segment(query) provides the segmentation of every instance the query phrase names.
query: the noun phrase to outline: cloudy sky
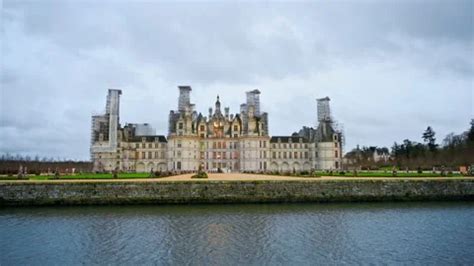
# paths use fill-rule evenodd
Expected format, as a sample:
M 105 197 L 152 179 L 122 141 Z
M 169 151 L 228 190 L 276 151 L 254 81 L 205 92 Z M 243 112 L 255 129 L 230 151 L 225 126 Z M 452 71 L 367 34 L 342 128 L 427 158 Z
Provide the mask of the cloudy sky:
M 233 113 L 238 112 L 239 104 L 245 101 L 245 90 L 261 89 L 262 108 L 269 113 L 271 135 L 290 134 L 305 125 L 314 127 L 316 119 L 316 98 L 330 96 L 333 116 L 343 125 L 346 136 L 346 151 L 360 145 L 389 146 L 406 138 L 419 141 L 423 130 L 429 125 L 435 129 L 439 141 L 450 132 L 460 133 L 468 128 L 470 119 L 474 117 L 473 1 L 342 1 L 237 3 L 217 1 L 208 2 L 96 1 L 19 1 L 3 0 L 0 18 L 2 29 L 1 36 L 0 153 L 13 153 L 81 159 L 89 159 L 90 129 L 90 115 L 103 111 L 108 87 L 123 90 L 121 105 L 121 122 L 150 122 L 160 134 L 166 134 L 168 112 L 177 107 L 178 85 L 193 86 L 192 100 L 205 115 L 219 93 L 223 105 L 230 107 Z

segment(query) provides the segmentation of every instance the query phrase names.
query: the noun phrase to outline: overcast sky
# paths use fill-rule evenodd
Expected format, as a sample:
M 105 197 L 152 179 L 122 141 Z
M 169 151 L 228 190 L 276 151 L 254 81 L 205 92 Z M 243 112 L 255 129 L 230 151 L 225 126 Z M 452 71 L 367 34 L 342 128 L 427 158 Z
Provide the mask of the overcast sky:
M 429 124 L 437 133 L 438 142 L 449 132 L 460 133 L 468 128 L 470 119 L 474 117 L 473 1 L 341 1 L 258 3 L 195 2 L 107 1 L 19 1 L 3 0 L 1 15 L 2 28 L 1 37 L 0 153 L 15 153 L 89 160 L 91 114 L 104 111 L 107 88 L 122 89 L 121 122 L 150 122 L 160 134 L 167 134 L 167 120 L 169 109 L 177 109 L 178 85 L 192 85 L 192 100 L 204 115 L 219 93 L 222 105 L 231 107 L 231 113 L 239 112 L 239 104 L 245 102 L 245 91 L 256 89 L 261 91 L 262 110 L 269 112 L 270 135 L 288 135 L 304 126 L 316 126 L 316 98 L 330 96 L 333 116 L 344 126 L 347 152 L 358 144 L 390 147 L 393 143 L 408 138 L 419 142 L 423 131 Z

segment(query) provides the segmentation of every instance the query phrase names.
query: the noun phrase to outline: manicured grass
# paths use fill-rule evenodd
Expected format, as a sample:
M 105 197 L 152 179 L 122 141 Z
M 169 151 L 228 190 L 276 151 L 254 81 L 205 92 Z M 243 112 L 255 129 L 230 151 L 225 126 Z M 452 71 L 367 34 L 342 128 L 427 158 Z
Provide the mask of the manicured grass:
M 415 178 L 417 177 L 444 177 L 440 175 L 441 174 L 435 173 L 419 173 L 409 172 L 411 173 L 403 172 L 397 172 L 396 176 L 393 175 L 391 171 L 383 172 L 373 172 L 359 171 L 361 172 L 357 172 L 357 177 L 411 177 Z M 333 172 L 332 175 L 326 172 L 317 172 L 317 175 L 322 176 L 338 176 L 345 177 L 343 176 L 351 177 L 355 176 L 353 171 L 349 171 L 344 174 L 345 175 L 338 173 L 340 172 Z M 460 174 L 449 174 L 451 175 L 443 176 L 446 177 L 462 177 L 462 175 Z
M 114 179 L 112 174 L 108 173 L 83 173 L 85 174 L 65 175 L 61 175 L 59 179 L 68 179 L 66 180 L 73 179 Z M 150 173 L 118 173 L 118 179 L 133 179 L 146 178 L 150 178 Z M 35 176 L 31 175 L 27 177 L 30 180 L 51 180 L 55 179 L 53 175 L 45 175 Z M 8 177 L 3 175 L 0 180 L 17 180 L 17 176 L 12 176 Z

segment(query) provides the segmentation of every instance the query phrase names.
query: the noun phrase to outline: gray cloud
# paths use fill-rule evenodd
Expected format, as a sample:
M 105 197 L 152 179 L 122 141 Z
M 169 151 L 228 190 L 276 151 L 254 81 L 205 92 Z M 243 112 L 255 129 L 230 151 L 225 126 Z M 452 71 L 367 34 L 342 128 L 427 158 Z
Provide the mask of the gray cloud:
M 14 152 L 88 159 L 90 115 L 104 109 L 107 88 L 123 89 L 121 122 L 151 122 L 161 134 L 166 134 L 168 110 L 176 108 L 177 84 L 193 85 L 193 100 L 204 115 L 214 103 L 216 94 L 220 94 L 223 102 L 237 112 L 245 91 L 257 88 L 261 90 L 263 108 L 270 113 L 270 134 L 290 134 L 304 125 L 314 126 L 316 117 L 315 98 L 329 95 L 332 99 L 333 112 L 338 121 L 344 124 L 348 150 L 358 143 L 365 145 L 390 145 L 405 138 L 419 140 L 421 132 L 428 124 L 434 127 L 440 139 L 449 132 L 460 132 L 466 129 L 473 114 L 473 1 L 406 1 L 311 3 L 191 3 L 112 1 L 4 1 L 1 15 L 2 29 L 0 152 Z

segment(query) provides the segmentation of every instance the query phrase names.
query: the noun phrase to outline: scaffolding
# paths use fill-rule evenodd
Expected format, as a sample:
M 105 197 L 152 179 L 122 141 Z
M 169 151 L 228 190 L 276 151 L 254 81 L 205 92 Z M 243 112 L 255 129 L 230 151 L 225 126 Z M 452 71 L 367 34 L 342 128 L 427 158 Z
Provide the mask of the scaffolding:
M 318 122 L 325 121 L 331 121 L 330 104 L 329 106 L 330 98 L 328 97 L 323 98 L 317 99 L 317 110 Z
M 109 152 L 115 151 L 117 147 L 118 139 L 119 115 L 120 100 L 121 90 L 109 89 L 106 102 L 106 107 L 105 114 L 101 115 L 93 115 L 91 121 L 91 160 L 93 156 L 93 153 L 98 151 Z M 107 141 L 107 145 L 103 145 L 95 146 L 95 142 L 104 142 Z
M 255 116 L 260 116 L 260 110 L 261 112 L 260 105 L 260 97 L 259 97 L 261 93 L 259 90 L 252 90 L 254 91 L 250 91 L 246 92 L 247 102 L 247 107 L 254 106 L 254 112 Z
M 178 86 L 179 90 L 178 110 L 180 112 L 185 112 L 190 106 L 191 105 L 190 100 L 190 93 L 192 90 L 193 89 L 189 86 Z

